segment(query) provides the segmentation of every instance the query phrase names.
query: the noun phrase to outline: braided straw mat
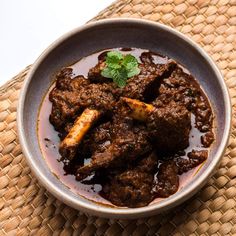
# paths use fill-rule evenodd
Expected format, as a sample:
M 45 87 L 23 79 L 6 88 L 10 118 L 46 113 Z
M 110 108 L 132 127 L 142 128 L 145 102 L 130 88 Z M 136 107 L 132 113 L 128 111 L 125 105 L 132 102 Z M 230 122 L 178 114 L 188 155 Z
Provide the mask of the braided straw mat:
M 144 219 L 134 220 L 114 220 L 98 218 L 84 214 L 65 205 L 56 199 L 41 186 L 32 174 L 21 151 L 16 132 L 16 109 L 19 92 L 23 81 L 30 67 L 28 67 L 0 89 L 0 213 L 0 235 L 58 235 L 62 236 L 73 235 L 190 235 L 236 235 L 236 119 L 236 30 L 236 0 L 119 0 L 98 15 L 95 20 L 113 17 L 132 17 L 149 19 L 167 24 L 189 36 L 198 43 L 213 57 L 223 74 L 231 94 L 233 107 L 233 118 L 232 133 L 229 146 L 220 166 L 214 175 L 200 192 L 191 199 L 170 212 Z

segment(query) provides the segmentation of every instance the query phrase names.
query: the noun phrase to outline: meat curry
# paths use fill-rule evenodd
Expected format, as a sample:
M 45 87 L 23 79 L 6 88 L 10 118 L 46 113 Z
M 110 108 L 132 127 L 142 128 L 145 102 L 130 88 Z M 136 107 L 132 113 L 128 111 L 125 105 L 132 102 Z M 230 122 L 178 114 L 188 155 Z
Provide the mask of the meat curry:
M 107 203 L 122 207 L 140 207 L 148 205 L 155 199 L 166 198 L 177 192 L 182 182 L 182 178 L 202 164 L 208 157 L 209 148 L 214 140 L 213 127 L 213 113 L 207 97 L 194 77 L 183 66 L 171 59 L 155 53 L 140 49 L 123 48 L 107 50 L 89 56 L 70 66 L 62 68 L 57 74 L 55 82 L 46 96 L 41 108 L 39 116 L 39 138 L 41 147 L 49 162 L 53 163 L 55 172 L 63 178 L 68 175 L 73 183 L 70 187 L 84 189 L 91 194 L 96 194 L 100 196 L 96 201 L 101 201 L 105 198 Z M 108 53 L 112 51 L 117 51 L 124 56 L 131 55 L 136 58 L 137 62 L 136 74 L 131 74 L 121 86 L 103 73 L 107 67 Z M 50 121 L 45 128 L 46 119 Z M 90 189 L 83 186 L 90 186 Z

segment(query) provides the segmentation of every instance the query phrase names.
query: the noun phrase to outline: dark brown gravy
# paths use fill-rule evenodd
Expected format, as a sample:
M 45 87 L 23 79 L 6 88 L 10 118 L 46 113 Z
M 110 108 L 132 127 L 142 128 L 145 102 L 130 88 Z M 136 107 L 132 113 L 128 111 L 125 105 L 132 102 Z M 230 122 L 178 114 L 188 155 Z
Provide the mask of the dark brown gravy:
M 86 198 L 99 203 L 108 205 L 113 206 L 110 202 L 103 198 L 97 193 L 101 190 L 101 185 L 97 184 L 93 185 L 82 184 L 81 182 L 76 181 L 74 175 L 66 174 L 63 168 L 64 166 L 63 162 L 60 161 L 60 155 L 58 151 L 59 142 L 60 140 L 57 133 L 52 126 L 49 121 L 49 117 L 51 110 L 52 105 L 51 104 L 48 97 L 50 91 L 53 86 L 52 86 L 43 99 L 39 113 L 38 122 L 38 137 L 40 146 L 43 156 L 48 164 L 51 170 L 57 178 L 61 180 L 70 190 Z M 82 59 L 68 67 L 72 68 L 74 76 L 81 75 L 87 76 L 88 72 L 90 68 L 96 65 L 98 56 L 102 53 L 100 51 Z M 199 149 L 203 150 L 201 142 L 201 138 L 202 133 L 195 127 L 195 118 L 192 114 L 191 121 L 192 125 L 192 129 L 190 135 L 190 143 L 189 147 L 185 151 L 187 153 L 193 149 L 197 150 Z M 179 184 L 179 189 L 181 189 L 188 183 L 201 167 L 201 165 L 179 176 L 180 181 Z M 126 48 L 122 50 L 122 53 L 130 53 L 138 58 L 143 52 L 148 50 L 136 49 L 132 49 Z M 153 58 L 155 63 L 163 64 L 167 62 L 169 59 L 158 54 L 154 54 Z M 161 200 L 161 198 L 157 198 L 150 205 Z M 184 70 L 187 74 L 188 70 L 184 68 Z

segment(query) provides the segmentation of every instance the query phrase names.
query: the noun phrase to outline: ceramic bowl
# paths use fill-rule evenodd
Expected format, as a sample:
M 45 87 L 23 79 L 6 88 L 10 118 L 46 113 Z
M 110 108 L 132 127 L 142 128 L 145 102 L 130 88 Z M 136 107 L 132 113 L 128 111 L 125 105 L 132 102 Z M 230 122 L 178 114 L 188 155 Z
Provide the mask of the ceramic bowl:
M 203 49 L 184 35 L 175 30 L 164 25 L 144 20 L 132 19 L 109 19 L 87 24 L 68 33 L 63 36 L 47 48 L 37 60 L 32 67 L 24 83 L 20 96 L 17 121 L 19 137 L 22 148 L 29 165 L 35 175 L 44 187 L 56 197 L 65 203 L 72 207 L 97 216 L 113 218 L 137 218 L 150 216 L 171 208 L 181 203 L 196 193 L 206 182 L 217 167 L 224 152 L 226 147 L 230 132 L 231 116 L 231 107 L 229 95 L 223 78 L 219 70 L 213 61 Z M 63 66 L 67 65 L 97 51 L 108 48 L 115 48 L 118 47 L 132 47 L 148 49 L 155 52 L 155 51 L 174 59 L 185 66 L 199 82 L 208 96 L 212 106 L 215 117 L 215 132 L 216 140 L 213 145 L 208 159 L 204 165 L 186 186 L 173 195 L 155 204 L 139 208 L 116 208 L 104 206 L 88 200 L 72 192 L 57 178 L 52 174 L 40 151 L 37 135 L 37 121 L 38 111 L 44 95 L 49 88 L 52 82 L 49 78 Z

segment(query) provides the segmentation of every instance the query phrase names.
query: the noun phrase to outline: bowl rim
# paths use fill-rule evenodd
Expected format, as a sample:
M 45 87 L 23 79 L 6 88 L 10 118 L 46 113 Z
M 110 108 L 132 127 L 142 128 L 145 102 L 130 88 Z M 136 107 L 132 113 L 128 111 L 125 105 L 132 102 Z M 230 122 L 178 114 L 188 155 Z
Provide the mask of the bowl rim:
M 190 197 L 200 189 L 210 177 L 214 170 L 218 165 L 225 151 L 230 135 L 232 112 L 231 102 L 227 86 L 219 69 L 211 58 L 198 44 L 194 42 L 188 37 L 176 30 L 168 26 L 155 22 L 149 20 L 129 18 L 115 18 L 111 19 L 105 19 L 85 24 L 70 31 L 65 34 L 48 46 L 38 58 L 33 65 L 25 80 L 20 93 L 17 110 L 17 126 L 19 138 L 22 150 L 33 173 L 45 188 L 57 198 L 72 207 L 97 216 L 119 218 L 136 218 L 153 215 L 169 209 L 181 203 Z M 223 137 L 214 157 L 202 174 L 189 185 L 185 188 L 183 188 L 179 194 L 169 199 L 169 201 L 161 201 L 155 204 L 139 208 L 112 208 L 97 204 L 90 201 L 86 202 L 76 199 L 72 196 L 64 192 L 57 186 L 52 183 L 47 177 L 42 174 L 40 166 L 37 166 L 32 155 L 29 150 L 26 135 L 24 130 L 23 113 L 25 100 L 30 82 L 33 77 L 36 70 L 41 63 L 42 63 L 49 53 L 63 42 L 74 35 L 90 28 L 106 24 L 116 24 L 127 23 L 147 25 L 160 28 L 176 36 L 181 38 L 200 53 L 202 57 L 207 60 L 214 71 L 222 89 L 223 93 L 223 97 L 226 109 L 225 130 L 224 128 Z

